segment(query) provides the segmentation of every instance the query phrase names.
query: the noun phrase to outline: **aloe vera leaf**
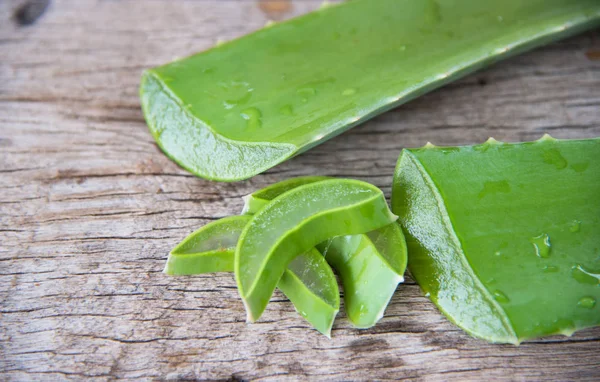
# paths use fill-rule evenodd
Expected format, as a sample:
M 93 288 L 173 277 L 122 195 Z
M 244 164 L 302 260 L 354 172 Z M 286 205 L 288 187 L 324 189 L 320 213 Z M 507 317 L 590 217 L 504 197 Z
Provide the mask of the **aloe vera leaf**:
M 335 236 L 368 232 L 391 223 L 397 219 L 389 210 L 381 190 L 365 182 L 345 179 L 341 180 L 333 179 L 300 186 L 281 195 L 268 204 L 253 217 L 240 236 L 235 255 L 235 273 L 238 289 L 246 307 L 248 315 L 248 321 L 252 322 L 258 319 L 264 310 L 277 283 L 290 261 L 299 254 L 307 251 L 322 241 Z
M 364 234 L 341 236 L 330 239 L 316 246 L 330 264 L 335 268 L 340 276 L 344 287 L 345 308 L 350 322 L 357 328 L 368 328 L 374 326 L 381 318 L 398 284 L 402 282 L 407 263 L 406 245 L 404 237 L 398 224 L 394 222 L 381 228 Z M 297 177 L 277 183 L 251 194 L 244 198 L 245 202 L 244 210 L 248 213 L 254 213 L 262 208 L 274 198 L 300 185 L 331 179 L 326 177 Z
M 251 177 L 376 115 L 501 59 L 576 33 L 600 24 L 600 3 L 596 0 L 458 0 L 356 0 L 325 8 L 287 22 L 277 24 L 201 53 L 145 71 L 141 83 L 140 95 L 144 114 L 152 134 L 164 152 L 183 167 L 198 176 L 214 180 L 233 181 Z
M 255 214 L 273 199 L 282 194 L 301 185 L 317 182 L 328 179 L 332 179 L 331 177 L 321 176 L 305 176 L 301 177 L 297 177 L 278 182 L 255 192 L 244 197 L 244 206 L 241 214 Z
M 298 312 L 316 329 L 323 334 L 329 337 L 334 320 L 339 310 L 340 302 L 337 281 L 333 272 L 319 251 L 312 249 L 296 257 L 288 266 L 278 284 L 278 288 L 289 298 Z M 243 229 L 250 220 L 251 216 L 234 216 L 217 220 L 206 225 L 186 237 L 169 255 L 164 271 L 168 275 L 189 275 L 219 272 L 233 272 L 235 248 L 239 237 Z
M 326 259 L 336 270 L 340 276 L 343 285 L 345 306 L 346 313 L 351 323 L 358 328 L 369 328 L 375 325 L 383 316 L 385 310 L 399 283 L 403 282 L 407 261 L 405 239 L 398 223 L 394 222 L 379 229 L 360 235 L 339 236 L 322 243 L 317 247 Z
M 483 145 L 460 147 L 436 147 L 429 145 L 420 149 L 403 150 L 393 180 L 392 207 L 405 231 L 409 254 L 409 269 L 423 290 L 450 320 L 472 335 L 493 342 L 517 344 L 524 340 L 552 334 L 570 335 L 576 330 L 600 324 L 600 289 L 597 275 L 600 270 L 600 139 L 576 140 L 558 140 L 545 136 L 539 141 L 513 144 L 500 143 L 491 139 Z

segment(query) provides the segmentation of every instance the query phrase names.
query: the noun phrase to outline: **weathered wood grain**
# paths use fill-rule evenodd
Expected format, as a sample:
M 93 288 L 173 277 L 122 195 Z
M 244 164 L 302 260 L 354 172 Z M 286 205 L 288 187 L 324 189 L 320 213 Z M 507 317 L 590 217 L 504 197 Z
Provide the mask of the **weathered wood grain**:
M 160 273 L 168 251 L 189 232 L 213 219 L 237 213 L 242 205 L 240 196 L 273 182 L 297 175 L 315 174 L 351 177 L 370 181 L 389 193 L 393 169 L 401 148 L 432 142 L 436 144 L 478 143 L 491 136 L 504 141 L 534 140 L 546 132 L 561 138 L 600 136 L 600 33 L 596 30 L 509 60 L 385 114 L 251 180 L 232 184 L 203 181 L 178 168 L 157 149 L 143 121 L 137 94 L 141 70 L 208 47 L 219 39 L 228 39 L 261 27 L 269 18 L 282 19 L 319 7 L 319 1 L 280 1 L 275 5 L 252 1 L 99 0 L 53 1 L 47 8 L 23 9 L 26 1 L 6 0 L 0 2 L 0 380 L 225 379 L 311 379 L 350 380 L 415 378 L 428 380 L 513 379 L 600 380 L 600 328 L 582 331 L 571 338 L 555 337 L 527 342 L 519 347 L 491 345 L 472 339 L 447 321 L 423 295 L 412 280 L 400 286 L 383 320 L 372 330 L 353 330 L 342 312 L 335 324 L 331 341 L 310 328 L 281 294 L 277 294 L 260 322 L 249 326 L 231 274 L 171 278 Z

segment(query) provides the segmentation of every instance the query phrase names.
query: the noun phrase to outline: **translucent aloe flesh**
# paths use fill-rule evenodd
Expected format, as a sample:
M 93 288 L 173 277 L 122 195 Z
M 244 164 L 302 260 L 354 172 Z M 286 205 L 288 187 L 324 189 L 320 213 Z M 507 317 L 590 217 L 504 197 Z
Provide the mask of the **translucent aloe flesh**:
M 392 207 L 405 231 L 409 255 L 409 268 L 414 278 L 449 319 L 471 334 L 492 342 L 517 343 L 523 340 L 551 334 L 570 334 L 579 329 L 600 324 L 600 139 L 576 140 L 556 140 L 546 136 L 538 141 L 518 144 L 506 144 L 491 140 L 481 145 L 462 147 L 436 147 L 429 145 L 420 149 L 404 150 L 398 162 L 393 182 Z
M 356 0 L 325 8 L 287 22 L 273 25 L 249 35 L 198 54 L 146 71 L 143 75 L 140 92 L 143 110 L 152 134 L 165 153 L 183 167 L 200 177 L 224 181 L 233 181 L 251 177 L 376 115 L 505 57 L 571 35 L 600 24 L 600 2 L 596 0 Z

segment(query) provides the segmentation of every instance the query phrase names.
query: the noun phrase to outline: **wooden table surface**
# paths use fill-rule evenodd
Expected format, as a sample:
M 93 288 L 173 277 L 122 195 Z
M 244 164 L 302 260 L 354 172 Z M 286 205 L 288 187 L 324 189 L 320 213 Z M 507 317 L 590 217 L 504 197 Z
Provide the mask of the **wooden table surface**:
M 400 286 L 380 323 L 370 330 L 354 330 L 341 310 L 329 340 L 311 328 L 278 292 L 259 323 L 248 325 L 231 273 L 172 278 L 161 273 L 168 251 L 189 233 L 209 221 L 240 212 L 242 196 L 268 184 L 297 175 L 318 174 L 363 179 L 381 187 L 389 198 L 393 170 L 401 148 L 420 146 L 428 141 L 442 145 L 479 143 L 491 136 L 506 141 L 536 140 L 545 132 L 559 138 L 600 137 L 600 31 L 595 30 L 505 61 L 383 115 L 250 180 L 236 183 L 217 183 L 198 179 L 172 163 L 157 147 L 147 129 L 139 105 L 138 88 L 141 71 L 259 28 L 269 19 L 281 20 L 319 7 L 319 0 L 265 2 L 226 0 L 54 0 L 44 9 L 44 1 L 2 0 L 0 10 L 0 380 L 226 379 L 237 380 L 327 379 L 344 380 L 415 378 L 428 380 L 509 379 L 600 380 L 600 328 L 584 330 L 570 338 L 558 336 L 527 342 L 520 346 L 492 345 L 471 338 L 445 319 L 410 278 Z

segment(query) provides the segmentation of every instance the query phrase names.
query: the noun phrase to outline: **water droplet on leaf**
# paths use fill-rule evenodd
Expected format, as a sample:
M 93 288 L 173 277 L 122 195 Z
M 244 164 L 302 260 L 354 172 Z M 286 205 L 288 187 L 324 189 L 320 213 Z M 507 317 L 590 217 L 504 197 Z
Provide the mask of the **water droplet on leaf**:
M 303 102 L 307 102 L 309 98 L 315 95 L 316 94 L 316 90 L 314 88 L 308 87 L 304 87 L 306 88 L 301 88 L 297 90 L 297 94 L 301 96 Z
M 586 269 L 582 266 L 578 264 L 572 268 L 572 277 L 580 283 L 585 284 L 596 285 L 600 285 L 600 273 L 592 272 Z
M 502 303 L 507 303 L 510 301 L 508 297 L 505 294 L 499 290 L 495 290 L 493 294 L 495 299 L 499 302 Z
M 253 130 L 262 127 L 262 114 L 259 109 L 252 107 L 242 111 L 240 115 L 247 121 L 247 129 Z
M 581 223 L 580 221 L 576 220 L 575 220 L 570 224 L 569 229 L 569 231 L 575 233 L 580 231 Z
M 543 268 L 543 272 L 546 273 L 554 273 L 558 272 L 559 268 L 556 266 L 546 266 Z
M 547 258 L 550 256 L 551 246 L 550 239 L 547 233 L 542 235 L 531 238 L 530 241 L 533 245 L 535 249 L 537 256 L 541 258 Z
M 589 166 L 589 162 L 585 162 L 581 163 L 575 163 L 570 165 L 570 169 L 571 167 L 575 172 L 580 173 L 584 172 Z
M 488 195 L 500 193 L 509 193 L 511 190 L 510 184 L 505 180 L 500 181 L 488 181 L 484 182 L 484 186 L 482 190 L 478 195 L 478 198 L 481 199 Z
M 585 308 L 590 309 L 594 307 L 596 303 L 596 300 L 592 297 L 587 296 L 582 298 L 578 301 L 578 306 Z
M 284 106 L 280 108 L 280 113 L 287 116 L 291 116 L 295 114 L 294 113 L 292 105 L 287 104 L 289 105 L 284 105 Z
M 245 95 L 236 99 L 226 100 L 223 103 L 225 109 L 231 109 L 235 107 L 236 106 L 246 104 L 250 99 L 252 95 L 252 91 L 250 89 Z
M 556 169 L 562 169 L 566 168 L 568 163 L 567 162 L 565 158 L 563 157 L 558 149 L 550 149 L 546 151 L 545 151 L 543 155 L 543 159 L 545 163 L 549 164 L 554 165 Z

